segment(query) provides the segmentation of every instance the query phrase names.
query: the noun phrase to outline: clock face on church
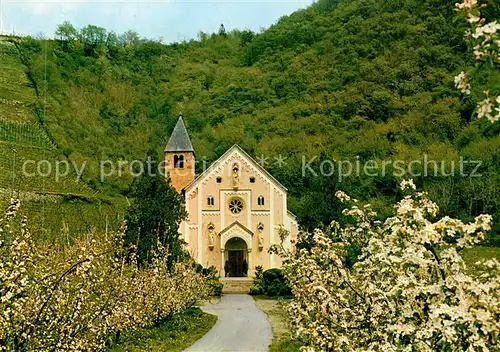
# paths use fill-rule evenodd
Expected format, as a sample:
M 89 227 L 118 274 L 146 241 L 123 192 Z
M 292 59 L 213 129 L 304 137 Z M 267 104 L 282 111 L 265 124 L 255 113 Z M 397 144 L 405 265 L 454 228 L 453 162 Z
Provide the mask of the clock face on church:
M 229 209 L 231 212 L 231 213 L 236 215 L 241 213 L 243 209 L 243 203 L 240 199 L 234 198 L 229 201 Z

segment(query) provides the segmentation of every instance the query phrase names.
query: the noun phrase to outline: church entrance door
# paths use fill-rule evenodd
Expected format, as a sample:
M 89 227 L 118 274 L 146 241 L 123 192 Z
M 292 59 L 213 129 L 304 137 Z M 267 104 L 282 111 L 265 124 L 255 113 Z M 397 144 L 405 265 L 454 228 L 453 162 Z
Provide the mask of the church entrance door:
M 238 237 L 234 237 L 227 241 L 225 247 L 225 272 L 227 276 L 232 277 L 245 277 L 248 273 L 244 270 L 248 271 L 248 265 L 245 265 L 245 261 L 248 260 L 247 255 L 248 249 L 245 241 Z
M 229 276 L 232 277 L 243 277 L 244 275 L 243 271 L 244 251 L 242 250 L 229 250 L 228 253 L 228 259 L 230 266 Z

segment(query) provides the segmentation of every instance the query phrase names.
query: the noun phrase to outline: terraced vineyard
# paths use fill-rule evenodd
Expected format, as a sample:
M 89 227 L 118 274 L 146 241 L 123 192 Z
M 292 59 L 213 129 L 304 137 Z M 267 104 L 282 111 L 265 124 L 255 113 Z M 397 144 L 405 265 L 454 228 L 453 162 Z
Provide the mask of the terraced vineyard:
M 39 104 L 36 90 L 29 80 L 13 38 L 0 37 L 0 61 L 2 65 L 2 74 L 0 78 L 0 205 L 5 206 L 11 197 L 21 198 L 23 212 L 30 218 L 30 224 L 37 226 L 33 229 L 39 238 L 50 240 L 58 239 L 67 240 L 62 234 L 70 235 L 83 234 L 94 229 L 113 229 L 118 227 L 123 217 L 124 200 L 103 197 L 95 192 L 83 182 L 79 182 L 74 168 L 63 168 L 66 164 L 70 165 L 67 159 L 43 128 L 38 116 L 44 114 Z M 58 163 L 61 167 L 59 175 L 55 174 L 55 168 Z

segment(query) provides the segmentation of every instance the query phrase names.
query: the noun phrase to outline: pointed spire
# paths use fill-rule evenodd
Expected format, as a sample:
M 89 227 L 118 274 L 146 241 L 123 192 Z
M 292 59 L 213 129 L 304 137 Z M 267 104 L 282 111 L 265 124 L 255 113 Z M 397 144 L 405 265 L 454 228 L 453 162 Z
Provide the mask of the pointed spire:
M 195 152 L 192 145 L 187 131 L 185 127 L 181 113 L 179 113 L 179 117 L 177 122 L 169 139 L 164 151 L 167 152 Z

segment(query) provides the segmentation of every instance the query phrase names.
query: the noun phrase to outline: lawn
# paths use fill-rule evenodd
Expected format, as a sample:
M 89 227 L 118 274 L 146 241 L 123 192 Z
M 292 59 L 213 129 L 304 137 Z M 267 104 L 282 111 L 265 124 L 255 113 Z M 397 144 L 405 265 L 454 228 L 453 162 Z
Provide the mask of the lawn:
M 476 268 L 475 263 L 483 259 L 487 259 L 486 260 L 495 258 L 496 260 L 500 261 L 500 247 L 491 247 L 479 246 L 475 246 L 464 250 L 461 254 L 469 270 L 473 271 Z
M 158 327 L 140 329 L 123 337 L 121 343 L 109 350 L 112 352 L 140 352 L 144 351 L 153 352 L 176 351 L 181 351 L 190 346 L 210 330 L 217 320 L 216 316 L 202 312 L 199 308 L 190 308 L 184 312 L 176 315 Z
M 272 327 L 274 338 L 270 346 L 269 345 L 270 352 L 297 352 L 301 346 L 301 343 L 293 338 L 289 328 L 286 323 L 287 319 L 287 315 L 282 306 L 285 303 L 289 300 L 270 298 L 266 296 L 253 296 L 258 307 L 265 312 L 269 319 Z

